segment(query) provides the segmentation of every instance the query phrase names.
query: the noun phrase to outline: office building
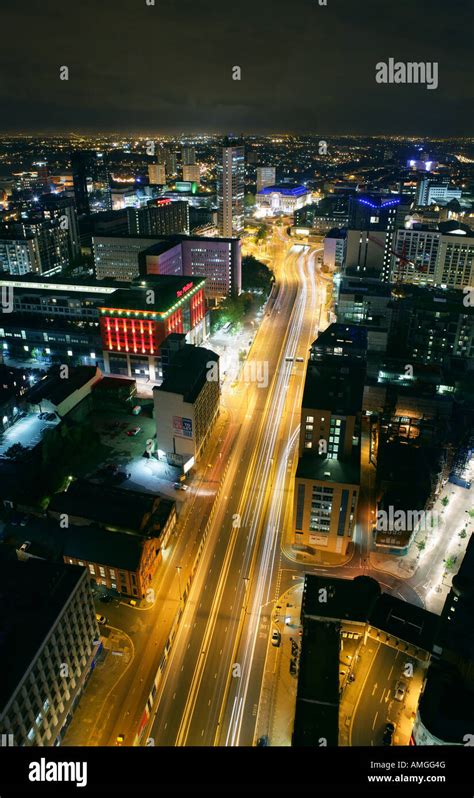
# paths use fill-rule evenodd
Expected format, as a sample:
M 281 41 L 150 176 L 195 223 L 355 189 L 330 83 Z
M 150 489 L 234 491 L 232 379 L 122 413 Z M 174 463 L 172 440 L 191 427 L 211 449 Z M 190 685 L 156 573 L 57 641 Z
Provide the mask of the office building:
M 150 184 L 159 185 L 166 185 L 166 167 L 165 163 L 158 163 L 154 164 L 148 164 L 148 176 Z
M 232 146 L 227 143 L 221 148 L 221 160 L 217 166 L 217 191 L 218 213 L 218 225 L 221 236 L 228 238 L 239 235 L 242 231 L 244 226 L 245 160 L 245 146 Z
M 4 666 L 0 689 L 0 723 L 2 734 L 11 735 L 14 746 L 52 747 L 60 744 L 93 668 L 97 654 L 101 646 L 93 598 L 85 568 L 49 562 L 33 557 L 23 561 L 7 558 L 3 554 L 0 560 L 2 592 L 2 634 L 0 640 L 0 655 Z
M 391 231 L 403 225 L 406 214 L 409 210 L 411 202 L 409 198 L 403 195 L 370 193 L 353 195 L 348 197 L 348 228 L 358 230 L 370 230 Z
M 450 185 L 449 179 L 435 179 L 426 176 L 421 179 L 418 185 L 415 200 L 415 204 L 421 206 L 429 206 L 432 204 L 448 204 L 452 199 L 460 200 L 462 196 L 462 191 Z
M 394 237 L 394 250 L 383 273 L 384 278 L 391 282 L 404 282 L 413 284 L 432 285 L 461 289 L 474 285 L 474 234 L 469 227 L 453 221 L 440 224 L 437 231 L 423 226 L 397 230 Z
M 139 275 L 139 253 L 156 243 L 156 237 L 122 235 L 118 236 L 107 236 L 93 235 L 92 243 L 94 258 L 95 272 L 97 280 L 112 279 L 122 281 L 131 281 Z
M 256 186 L 257 194 L 260 193 L 263 188 L 276 185 L 276 167 L 257 167 L 256 172 Z
M 324 265 L 329 267 L 332 271 L 341 271 L 344 265 L 345 259 L 347 236 L 347 231 L 343 229 L 334 228 L 324 237 L 324 244 L 323 261 Z
M 105 372 L 131 377 L 144 376 L 155 382 L 162 378 L 160 345 L 169 334 L 174 332 L 185 334 L 187 342 L 199 344 L 209 336 L 209 320 L 205 305 L 204 290 L 205 279 L 195 277 L 182 277 L 168 275 L 148 276 L 127 288 L 119 289 L 112 294 L 109 302 L 104 302 L 100 309 L 100 323 Z
M 151 201 L 145 208 L 127 208 L 128 229 L 129 235 L 152 236 L 162 236 L 174 234 L 189 234 L 189 210 L 188 203 L 184 200 L 174 202 L 170 199 L 162 198 Z
M 159 453 L 171 464 L 180 465 L 187 470 L 198 460 L 210 435 L 219 412 L 220 389 L 219 356 L 210 350 L 194 346 L 178 344 L 178 349 L 172 354 L 166 366 L 163 384 L 153 389 L 153 394 L 157 432 L 156 436 Z
M 202 277 L 206 278 L 205 291 L 206 298 L 214 303 L 227 296 L 238 296 L 241 291 L 241 246 L 240 239 L 233 238 L 229 239 L 215 237 L 194 236 L 190 237 L 169 237 L 165 240 L 151 246 L 140 254 L 140 273 L 145 275 L 150 274 L 169 274 Z
M 71 358 L 83 364 L 100 363 L 102 354 L 98 307 L 103 301 L 103 297 L 112 293 L 119 287 L 112 281 L 102 283 L 91 281 L 90 285 L 64 280 L 58 282 L 25 274 L 21 279 L 13 277 L 0 279 L 2 291 L 11 292 L 13 300 L 13 312 L 2 314 L 0 329 L 0 349 L 4 357 L 25 357 L 25 353 L 32 353 L 35 358 L 58 359 L 62 363 L 69 363 Z
M 390 240 L 390 233 L 380 230 L 362 230 L 348 229 L 346 233 L 346 241 L 343 271 L 347 274 L 362 277 L 381 277 L 388 257 L 387 245 Z

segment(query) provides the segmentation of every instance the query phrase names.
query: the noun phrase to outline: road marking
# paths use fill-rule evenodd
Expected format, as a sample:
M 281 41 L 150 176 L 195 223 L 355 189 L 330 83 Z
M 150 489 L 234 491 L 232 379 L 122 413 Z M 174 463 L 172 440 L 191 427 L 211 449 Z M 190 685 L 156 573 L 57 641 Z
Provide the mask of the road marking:
M 373 696 L 377 688 L 378 684 L 379 683 L 375 683 L 374 686 L 373 690 L 371 695 Z
M 376 714 L 377 715 L 375 715 L 372 727 L 372 730 L 374 730 L 375 725 L 378 715 L 378 710 Z

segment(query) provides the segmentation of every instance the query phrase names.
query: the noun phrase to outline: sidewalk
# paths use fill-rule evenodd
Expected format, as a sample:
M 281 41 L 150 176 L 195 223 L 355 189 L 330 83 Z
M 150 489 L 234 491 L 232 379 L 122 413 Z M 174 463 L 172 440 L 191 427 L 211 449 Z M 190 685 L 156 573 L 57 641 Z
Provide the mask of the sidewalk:
M 302 586 L 289 588 L 279 599 L 277 604 L 282 607 L 272 618 L 270 633 L 275 629 L 280 630 L 281 642 L 279 648 L 269 644 L 262 684 L 255 734 L 257 740 L 261 737 L 267 737 L 269 746 L 291 746 L 295 712 L 298 678 L 298 667 L 301 644 L 301 638 L 299 634 L 302 592 Z M 289 668 L 293 660 L 295 668 L 292 674 Z M 285 619 L 289 619 L 289 623 L 285 624 Z
M 113 707 L 113 701 L 106 706 L 106 702 L 110 694 L 124 675 L 133 661 L 134 653 L 130 638 L 117 629 L 110 629 L 109 637 L 101 637 L 104 647 L 79 703 L 74 710 L 74 714 L 61 745 L 66 746 L 84 745 L 86 739 L 88 745 L 96 745 L 102 727 L 106 722 L 109 714 Z

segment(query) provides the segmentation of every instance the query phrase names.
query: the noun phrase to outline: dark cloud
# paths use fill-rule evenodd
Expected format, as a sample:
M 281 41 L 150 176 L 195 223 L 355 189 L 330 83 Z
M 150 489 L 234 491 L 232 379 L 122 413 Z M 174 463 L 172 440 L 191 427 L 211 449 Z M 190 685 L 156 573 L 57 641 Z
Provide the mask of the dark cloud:
M 281 130 L 301 132 L 402 133 L 449 135 L 469 134 L 472 123 L 472 79 L 470 31 L 466 23 L 472 10 L 471 0 L 459 0 L 451 5 L 442 0 L 327 0 L 327 7 L 314 0 L 191 0 L 155 0 L 155 6 L 147 6 L 145 0 L 30 0 L 26 5 L 0 0 L 2 37 L 0 53 L 0 129 L 29 132 L 82 130 L 141 131 L 239 130 L 243 132 Z M 375 81 L 375 64 L 390 57 L 405 61 L 439 61 L 439 89 L 429 92 L 424 86 L 378 85 Z M 59 66 L 69 66 L 70 81 L 59 81 Z M 233 81 L 231 71 L 236 64 L 242 68 L 242 81 Z

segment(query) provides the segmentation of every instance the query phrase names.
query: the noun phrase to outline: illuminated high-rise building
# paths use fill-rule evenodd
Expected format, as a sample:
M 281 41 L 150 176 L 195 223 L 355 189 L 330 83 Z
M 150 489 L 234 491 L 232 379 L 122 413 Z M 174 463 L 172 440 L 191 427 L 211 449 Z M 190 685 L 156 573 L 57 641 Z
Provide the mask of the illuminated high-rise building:
M 245 167 L 245 147 L 240 145 L 232 146 L 227 141 L 222 148 L 221 162 L 218 163 L 217 172 L 218 223 L 220 234 L 224 237 L 238 236 L 244 228 L 244 189 Z
M 183 176 L 183 181 L 192 182 L 196 182 L 199 186 L 200 180 L 200 168 L 198 164 L 190 165 L 183 164 L 182 170 Z
M 196 165 L 196 159 L 195 150 L 194 146 L 187 145 L 183 145 L 181 150 L 182 156 L 182 166 L 189 165 Z
M 158 163 L 154 164 L 148 164 L 148 171 L 149 183 L 153 185 L 166 185 L 166 168 L 165 163 Z

